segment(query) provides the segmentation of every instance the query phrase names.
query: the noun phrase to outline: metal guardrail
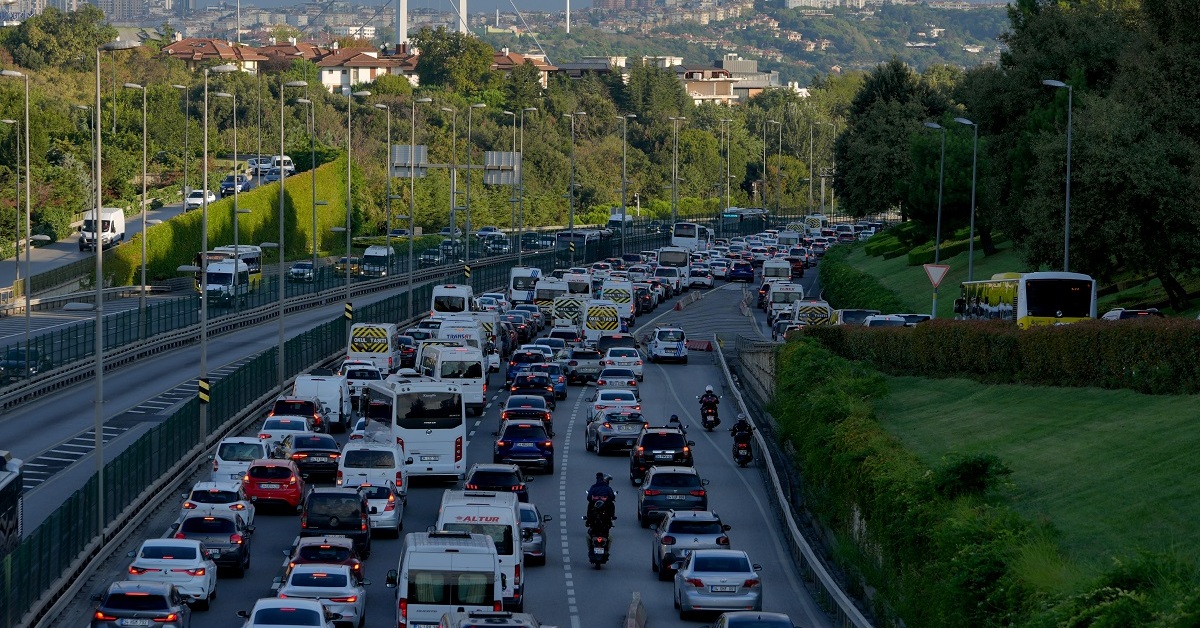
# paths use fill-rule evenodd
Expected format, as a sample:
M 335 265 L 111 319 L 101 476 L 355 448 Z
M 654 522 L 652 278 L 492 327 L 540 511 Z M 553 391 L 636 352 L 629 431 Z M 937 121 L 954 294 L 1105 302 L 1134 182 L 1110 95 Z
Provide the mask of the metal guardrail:
M 754 434 L 763 463 L 760 468 L 769 476 L 772 489 L 771 498 L 777 503 L 788 546 L 807 580 L 816 586 L 817 601 L 831 613 L 840 627 L 871 628 L 872 624 L 827 570 L 801 531 L 789 507 L 788 500 L 776 470 L 776 464 L 760 430 L 755 430 Z M 753 416 L 733 380 L 720 343 L 714 336 L 715 351 L 728 389 L 732 392 L 740 411 L 749 417 Z

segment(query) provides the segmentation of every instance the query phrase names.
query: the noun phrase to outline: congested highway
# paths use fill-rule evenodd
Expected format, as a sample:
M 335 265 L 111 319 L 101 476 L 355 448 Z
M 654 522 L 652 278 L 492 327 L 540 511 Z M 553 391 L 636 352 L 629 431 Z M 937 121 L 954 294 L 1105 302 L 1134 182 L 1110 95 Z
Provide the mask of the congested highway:
M 587 412 L 594 385 L 569 387 L 567 399 L 559 401 L 555 412 L 556 469 L 552 475 L 530 475 L 529 499 L 553 519 L 546 525 L 547 565 L 527 567 L 527 611 L 537 616 L 544 624 L 571 627 L 612 625 L 623 619 L 632 593 L 640 592 L 648 616 L 655 624 L 684 625 L 672 605 L 672 582 L 661 582 L 651 568 L 651 531 L 639 527 L 636 515 L 637 489 L 629 481 L 629 456 L 623 452 L 602 457 L 585 450 L 583 438 Z M 695 353 L 688 364 L 646 364 L 642 411 L 653 425 L 666 424 L 667 417 L 677 413 L 688 428 L 697 470 L 708 483 L 709 506 L 728 525 L 731 548 L 746 551 L 752 561 L 761 565 L 763 610 L 787 613 L 798 626 L 822 626 L 830 623 L 807 593 L 780 540 L 758 469 L 735 466 L 730 456 L 729 416 L 719 429 L 708 433 L 700 427 L 696 397 L 710 383 L 721 393 L 723 378 L 710 354 Z M 250 566 L 243 580 L 222 573 L 211 609 L 193 613 L 192 626 L 236 626 L 236 611 L 250 609 L 258 598 L 273 595 L 271 580 L 282 573 L 284 558 L 300 528 L 296 512 L 263 509 L 255 519 Z M 709 336 L 714 326 L 738 327 L 751 334 L 758 321 L 740 316 L 734 304 L 743 296 L 743 285 L 718 283 L 712 296 L 681 311 L 671 311 L 671 300 L 640 320 L 639 336 L 661 323 L 695 328 L 691 337 Z M 584 524 L 585 492 L 598 471 L 610 474 L 618 494 L 611 560 L 598 570 L 588 563 Z M 395 591 L 384 586 L 386 571 L 397 568 L 403 540 L 377 537 L 365 566 L 367 581 L 366 626 L 395 625 Z M 492 461 L 492 447 L 506 393 L 502 392 L 503 373 L 490 375 L 487 408 L 482 416 L 468 420 L 467 464 Z M 434 525 L 442 492 L 462 484 L 413 481 L 403 519 L 405 532 L 426 530 Z M 179 496 L 171 494 L 143 531 L 146 538 L 163 535 L 178 515 Z M 129 559 L 118 559 L 93 578 L 93 592 L 122 577 Z M 55 625 L 77 625 L 91 608 L 85 602 L 74 605 Z M 208 480 L 208 466 L 198 470 L 192 481 Z M 723 414 L 736 413 L 733 407 L 722 407 Z M 711 621 L 715 614 L 694 619 Z

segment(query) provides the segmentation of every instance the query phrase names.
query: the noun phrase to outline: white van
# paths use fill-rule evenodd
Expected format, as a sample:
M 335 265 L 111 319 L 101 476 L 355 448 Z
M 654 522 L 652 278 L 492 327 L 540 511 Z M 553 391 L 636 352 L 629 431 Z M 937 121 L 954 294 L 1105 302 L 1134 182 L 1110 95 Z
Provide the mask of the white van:
M 271 168 L 279 168 L 285 172 L 286 176 L 291 176 L 295 174 L 296 168 L 291 157 L 285 155 L 281 156 L 272 156 L 271 163 Z
M 423 352 L 417 371 L 423 376 L 459 384 L 467 407 L 473 416 L 481 416 L 485 408 L 489 375 L 488 364 L 481 350 L 470 346 L 429 346 Z
M 319 399 L 325 407 L 325 413 L 329 420 L 332 429 L 342 432 L 348 431 L 351 421 L 351 397 L 346 377 L 331 374 L 329 375 L 300 375 L 296 377 L 293 386 L 292 396 Z
M 217 482 L 240 481 L 254 460 L 269 458 L 269 447 L 264 441 L 254 437 L 226 437 L 219 442 L 212 458 L 212 467 L 210 481 Z
M 383 372 L 390 373 L 399 368 L 402 348 L 398 338 L 399 332 L 397 325 L 393 323 L 356 323 L 352 324 L 346 359 L 369 361 Z
M 431 301 L 431 316 L 441 318 L 451 314 L 470 312 L 475 296 L 472 287 L 468 285 L 448 284 L 434 286 Z
M 773 258 L 764 261 L 762 267 L 762 275 L 764 280 L 790 280 L 792 275 L 791 263 L 788 260 L 780 258 Z
M 122 208 L 101 208 L 100 213 L 101 218 L 100 222 L 99 237 L 100 246 L 106 249 L 124 240 L 126 233 L 125 217 Z M 97 240 L 95 230 L 94 209 L 87 213 L 80 229 L 78 244 L 80 251 L 95 250 Z
M 205 291 L 210 304 L 232 305 L 236 301 L 244 303 L 251 290 L 249 268 L 247 264 L 239 260 L 231 260 L 207 264 L 207 283 Z
M 360 274 L 367 277 L 386 277 L 394 262 L 394 256 L 391 249 L 386 246 L 368 246 L 365 250 L 361 259 L 360 270 Z
M 390 481 L 394 483 L 400 493 L 406 494 L 408 485 L 407 465 L 413 461 L 406 456 L 403 445 L 394 442 L 363 440 L 347 442 L 339 459 L 336 480 L 336 485 L 355 487 L 364 484 L 372 484 L 383 485 Z
M 389 570 L 385 581 L 388 587 L 397 589 L 396 616 L 395 626 L 435 628 L 445 613 L 453 611 L 497 611 L 501 608 L 505 577 L 499 565 L 496 549 L 488 536 L 459 532 L 421 532 L 406 534 L 398 570 Z
M 688 351 L 686 345 L 686 336 L 684 330 L 678 327 L 659 327 L 654 330 L 648 347 L 649 361 L 658 362 L 669 360 L 679 361 L 686 364 L 688 359 Z
M 524 606 L 524 555 L 522 547 L 518 499 L 515 493 L 487 491 L 462 491 L 446 490 L 443 495 L 436 526 L 436 530 L 466 532 L 487 535 L 494 543 L 501 571 L 504 576 L 503 597 L 504 607 L 520 613 Z

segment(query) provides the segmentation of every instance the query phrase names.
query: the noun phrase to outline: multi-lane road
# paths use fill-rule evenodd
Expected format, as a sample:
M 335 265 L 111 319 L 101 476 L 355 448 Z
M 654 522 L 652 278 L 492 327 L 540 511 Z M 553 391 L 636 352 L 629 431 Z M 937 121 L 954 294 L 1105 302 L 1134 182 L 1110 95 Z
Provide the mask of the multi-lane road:
M 637 489 L 628 482 L 628 457 L 621 455 L 600 457 L 583 449 L 584 413 L 592 387 L 573 387 L 555 412 L 558 465 L 554 475 L 538 476 L 530 485 L 530 499 L 554 519 L 547 525 L 548 559 L 546 566 L 527 568 L 527 609 L 546 624 L 573 628 L 619 624 L 632 593 L 639 592 L 654 625 L 683 625 L 672 606 L 672 583 L 659 581 L 650 568 L 651 533 L 639 527 L 635 514 Z M 753 561 L 763 565 L 764 609 L 785 612 L 800 626 L 825 626 L 831 623 L 810 598 L 782 543 L 758 468 L 738 468 L 730 459 L 730 437 L 723 429 L 708 433 L 699 428 L 695 397 L 709 382 L 720 389 L 723 378 L 710 354 L 696 354 L 688 365 L 647 365 L 642 410 L 656 422 L 678 413 L 689 426 L 698 470 L 709 481 L 710 505 L 731 526 L 732 548 L 747 550 Z M 283 556 L 299 529 L 297 514 L 263 512 L 256 518 L 251 567 L 243 580 L 221 577 L 218 598 L 209 611 L 193 614 L 193 626 L 237 626 L 236 610 L 249 609 L 256 598 L 271 595 L 270 582 L 280 572 Z M 761 314 L 745 318 L 736 306 L 744 286 L 723 284 L 681 311 L 671 311 L 671 302 L 638 322 L 647 328 L 656 322 L 681 324 L 695 338 L 719 331 L 761 335 L 764 328 Z M 612 474 L 619 496 L 612 560 L 599 571 L 587 563 L 583 523 L 584 492 L 598 470 Z M 376 539 L 366 570 L 372 584 L 368 587 L 367 626 L 395 625 L 395 591 L 384 587 L 384 574 L 397 566 L 402 540 Z M 150 368 L 173 376 L 137 384 L 137 368 L 132 369 L 119 405 L 111 397 L 106 404 L 147 408 L 148 399 L 194 377 L 194 363 L 182 354 Z M 442 490 L 456 485 L 418 482 L 410 491 L 404 522 L 406 531 L 423 530 L 434 524 Z M 483 416 L 469 422 L 468 462 L 488 462 L 504 394 L 490 387 L 491 403 Z M 129 560 L 117 557 L 95 575 L 77 600 L 53 624 L 76 627 L 86 621 L 90 607 L 86 595 L 121 577 Z M 130 550 L 144 537 L 164 534 L 178 513 L 179 496 L 165 496 L 161 507 L 130 544 Z M 215 363 L 236 361 L 235 346 L 256 351 L 271 345 L 273 335 L 254 341 L 252 330 L 229 336 L 211 349 L 224 356 Z M 55 492 L 36 490 L 30 499 L 51 501 Z M 206 464 L 188 482 L 207 478 Z M 501 375 L 492 375 L 493 385 L 501 384 Z M 71 429 L 86 429 L 86 421 Z

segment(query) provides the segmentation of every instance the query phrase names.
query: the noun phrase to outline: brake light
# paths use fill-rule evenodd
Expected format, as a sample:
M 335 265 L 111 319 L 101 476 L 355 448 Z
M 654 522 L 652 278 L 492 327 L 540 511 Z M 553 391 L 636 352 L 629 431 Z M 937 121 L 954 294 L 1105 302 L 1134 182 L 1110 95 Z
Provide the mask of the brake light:
M 460 462 L 463 457 L 463 438 L 460 436 L 455 439 L 455 462 Z
M 661 544 L 666 545 L 673 545 L 676 543 L 676 539 L 672 536 L 664 536 L 661 540 Z
M 186 538 L 184 534 L 182 533 L 176 533 L 174 536 L 174 538 L 178 539 L 182 539 Z
M 344 603 L 353 603 L 357 601 L 357 596 L 349 596 L 345 597 L 337 597 L 329 598 L 331 602 Z
M 690 450 L 689 446 L 684 446 L 682 449 L 683 452 L 686 453 L 690 452 Z
M 542 446 L 547 447 L 552 447 L 553 445 L 552 441 L 548 440 L 542 443 Z
M 642 493 L 646 496 L 657 496 L 661 494 L 661 491 L 656 489 L 645 489 Z
M 602 424 L 602 427 L 606 429 L 610 429 L 613 427 L 612 426 L 610 422 L 606 422 Z
M 521 578 L 521 566 L 522 565 L 518 564 L 514 566 L 514 587 L 520 584 Z
M 218 462 L 216 458 L 214 456 L 212 467 L 212 471 L 214 472 L 218 471 Z
M 173 571 L 186 573 L 191 576 L 204 576 L 206 573 L 206 569 L 202 567 L 198 567 L 200 568 L 191 569 L 173 570 Z
M 117 617 L 113 616 L 109 616 L 100 611 L 96 611 L 94 615 L 94 619 L 98 621 L 116 621 Z
M 190 501 L 185 501 L 183 505 L 182 506 L 183 509 L 193 509 L 197 508 L 196 504 Z
M 368 529 L 368 519 L 365 515 L 361 519 L 360 531 L 367 531 Z
M 402 471 L 397 471 L 395 475 L 395 483 L 398 488 L 402 488 L 404 484 L 404 476 Z
M 606 385 L 606 380 L 601 379 L 597 381 L 597 385 Z
M 642 359 L 641 361 L 640 359 L 635 361 L 635 365 L 639 365 L 639 366 L 643 365 Z
M 716 543 L 719 545 L 727 546 L 731 543 L 727 536 L 721 536 L 716 539 Z
M 478 490 L 478 485 L 477 485 L 473 483 L 466 483 L 463 487 L 467 490 Z
M 342 484 L 344 479 L 343 476 L 343 472 L 340 468 L 336 473 L 336 482 L 337 486 Z
M 142 575 L 151 570 L 146 568 L 141 568 L 131 565 L 128 569 L 129 574 L 134 575 Z
M 494 601 L 493 604 L 493 611 L 496 612 L 502 612 L 502 601 Z
M 400 598 L 398 602 L 398 608 L 399 614 L 402 619 L 407 619 L 408 602 L 406 598 Z M 406 622 L 401 620 L 398 624 L 398 628 L 405 628 Z
M 628 383 L 628 385 L 637 387 L 637 383 L 636 380 L 629 380 Z
M 171 613 L 166 616 L 161 618 L 155 618 L 154 621 L 158 623 L 165 623 L 174 622 L 178 621 L 178 613 Z
M 292 485 L 296 484 L 297 480 L 297 476 L 293 475 L 289 477 L 289 481 L 288 482 L 289 486 Z
M 396 439 L 396 444 L 401 447 L 404 447 L 404 441 L 402 438 L 398 437 Z
M 304 459 L 308 457 L 308 454 L 304 453 L 295 453 L 290 457 L 294 460 L 300 460 Z
M 706 491 L 703 489 L 700 489 L 696 490 L 689 491 L 691 496 L 702 497 L 706 495 Z
M 599 545 L 603 545 L 605 541 L 604 537 L 598 537 L 595 537 L 594 542 Z
M 240 503 L 231 504 L 229 507 L 230 510 L 239 511 L 245 510 L 245 504 L 238 502 Z
M 695 578 L 686 578 L 685 581 L 686 583 L 699 588 L 703 588 L 704 584 L 701 579 Z
M 389 495 L 387 504 L 385 507 L 385 512 L 389 512 L 394 511 L 395 507 L 395 495 Z
M 744 587 L 751 588 L 759 586 L 761 580 L 755 579 L 746 579 L 743 585 Z
M 496 442 L 496 446 L 500 448 L 506 447 L 509 443 L 506 442 L 506 441 L 500 440 Z
M 239 545 L 243 543 L 244 539 L 240 534 L 234 534 L 229 537 L 231 543 Z
M 272 435 L 265 433 L 260 433 L 257 437 L 262 440 L 270 439 Z

